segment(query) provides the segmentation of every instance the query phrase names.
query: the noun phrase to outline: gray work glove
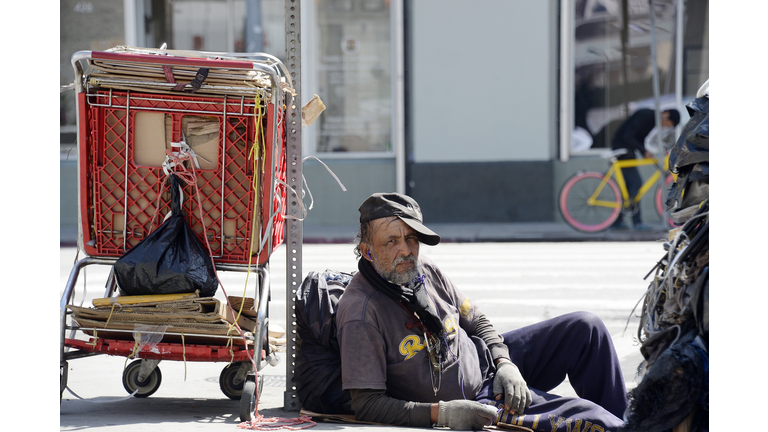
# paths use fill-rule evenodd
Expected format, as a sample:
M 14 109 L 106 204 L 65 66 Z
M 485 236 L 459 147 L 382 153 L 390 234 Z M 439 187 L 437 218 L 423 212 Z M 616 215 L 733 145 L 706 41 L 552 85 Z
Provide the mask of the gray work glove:
M 470 400 L 455 400 L 451 401 L 440 401 L 437 426 L 446 426 L 454 430 L 481 430 L 486 426 L 490 425 L 497 413 L 497 409 L 493 406 Z
M 498 364 L 493 386 L 493 392 L 497 400 L 501 400 L 503 395 L 504 401 L 505 409 L 511 413 L 522 414 L 532 401 L 532 396 L 518 368 L 510 361 L 503 361 Z

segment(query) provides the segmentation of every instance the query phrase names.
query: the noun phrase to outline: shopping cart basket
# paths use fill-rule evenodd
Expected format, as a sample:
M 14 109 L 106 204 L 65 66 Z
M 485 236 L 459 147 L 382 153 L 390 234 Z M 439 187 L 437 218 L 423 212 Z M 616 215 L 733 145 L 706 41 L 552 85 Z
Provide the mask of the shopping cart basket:
M 137 397 L 151 396 L 160 384 L 159 360 L 227 362 L 220 378 L 221 389 L 229 398 L 240 399 L 240 418 L 248 421 L 257 401 L 257 374 L 273 356 L 268 342 L 269 256 L 282 241 L 286 190 L 284 114 L 293 92 L 284 67 L 277 58 L 264 54 L 233 54 L 117 47 L 104 52 L 82 51 L 72 57 L 77 105 L 78 155 L 78 251 L 85 256 L 74 264 L 60 301 L 61 393 L 66 388 L 68 361 L 101 353 L 137 359 L 123 371 L 123 383 L 127 391 Z M 227 297 L 227 301 L 183 295 L 137 299 L 122 297 L 114 273 L 110 273 L 103 299 L 92 307 L 74 306 L 73 294 L 80 272 L 89 265 L 111 266 L 157 227 L 170 208 L 166 181 L 169 166 L 193 174 L 183 188 L 185 220 L 210 252 L 216 271 L 254 272 L 255 298 Z

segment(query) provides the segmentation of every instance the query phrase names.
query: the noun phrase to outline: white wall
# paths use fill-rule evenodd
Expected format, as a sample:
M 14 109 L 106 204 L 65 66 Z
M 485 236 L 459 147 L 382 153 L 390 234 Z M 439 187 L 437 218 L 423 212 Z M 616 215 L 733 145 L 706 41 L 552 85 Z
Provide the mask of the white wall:
M 556 61 L 557 38 L 557 1 L 529 0 L 418 0 L 411 3 L 409 67 L 411 76 L 411 124 L 414 162 L 463 162 L 551 160 L 556 136 Z

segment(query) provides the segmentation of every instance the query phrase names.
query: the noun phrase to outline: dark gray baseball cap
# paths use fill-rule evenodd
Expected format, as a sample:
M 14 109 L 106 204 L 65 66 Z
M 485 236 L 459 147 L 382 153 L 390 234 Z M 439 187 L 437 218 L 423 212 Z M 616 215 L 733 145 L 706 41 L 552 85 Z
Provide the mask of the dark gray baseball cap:
M 406 195 L 395 193 L 375 193 L 365 200 L 363 204 L 359 207 L 360 217 L 360 223 L 366 222 L 376 219 L 392 216 L 396 216 L 413 229 L 419 234 L 419 238 L 422 243 L 433 246 L 438 244 L 441 239 L 439 235 L 423 225 L 423 219 L 420 207 L 414 199 Z

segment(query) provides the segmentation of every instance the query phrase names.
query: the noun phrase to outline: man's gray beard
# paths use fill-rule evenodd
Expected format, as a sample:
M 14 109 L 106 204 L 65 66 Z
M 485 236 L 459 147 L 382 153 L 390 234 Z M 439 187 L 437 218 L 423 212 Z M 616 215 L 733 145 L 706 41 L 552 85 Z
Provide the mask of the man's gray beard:
M 392 267 L 388 270 L 384 270 L 378 261 L 377 257 L 373 257 L 373 264 L 378 273 L 388 281 L 391 283 L 398 285 L 404 285 L 408 283 L 418 276 L 417 265 L 417 259 L 411 254 L 410 256 L 398 258 L 393 262 Z M 411 261 L 414 265 L 413 269 L 402 273 L 397 271 L 396 266 L 401 263 L 407 261 Z

